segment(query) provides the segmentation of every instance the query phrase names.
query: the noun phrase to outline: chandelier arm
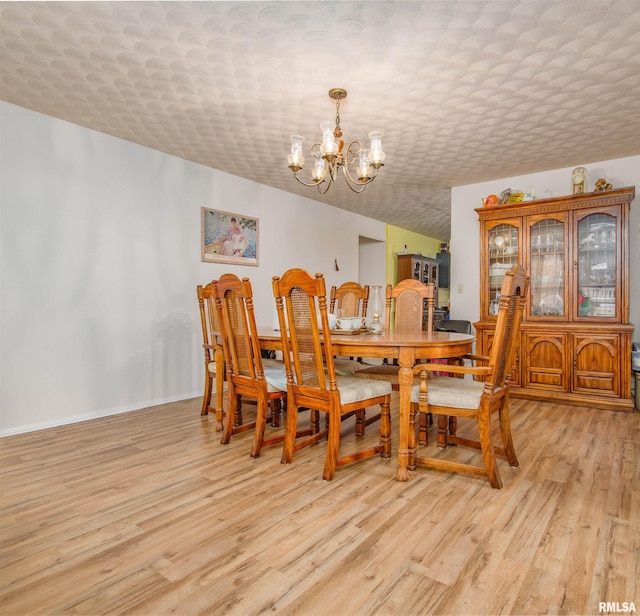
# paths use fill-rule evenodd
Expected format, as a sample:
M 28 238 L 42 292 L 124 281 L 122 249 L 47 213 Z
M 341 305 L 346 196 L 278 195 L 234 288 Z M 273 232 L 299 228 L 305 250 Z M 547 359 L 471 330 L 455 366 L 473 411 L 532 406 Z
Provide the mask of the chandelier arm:
M 345 178 L 346 184 L 351 191 L 355 193 L 361 193 L 364 189 L 372 180 L 364 183 L 354 179 L 350 174 L 344 165 L 343 171 Z
M 377 170 L 373 169 L 372 177 L 364 182 L 357 179 L 352 176 L 346 164 L 342 167 L 348 184 L 351 182 L 354 185 L 361 186 L 363 187 L 371 183 L 377 176 Z M 361 192 L 361 190 L 357 190 L 359 191 L 354 192 Z
M 323 182 L 325 178 L 324 177 L 319 180 L 320 181 L 315 181 L 311 183 L 308 183 L 299 178 L 297 174 L 295 172 L 294 174 L 294 178 L 301 184 L 307 187 L 314 187 L 318 186 Z
M 359 155 L 362 149 L 362 145 L 359 141 L 355 140 L 349 143 L 346 151 L 345 164 L 353 164 L 356 159 Z M 357 146 L 357 150 L 353 150 L 353 146 Z
M 319 194 L 324 195 L 329 189 L 332 184 L 333 180 L 330 179 L 326 184 L 326 186 L 323 191 L 320 184 L 318 184 L 317 187 Z

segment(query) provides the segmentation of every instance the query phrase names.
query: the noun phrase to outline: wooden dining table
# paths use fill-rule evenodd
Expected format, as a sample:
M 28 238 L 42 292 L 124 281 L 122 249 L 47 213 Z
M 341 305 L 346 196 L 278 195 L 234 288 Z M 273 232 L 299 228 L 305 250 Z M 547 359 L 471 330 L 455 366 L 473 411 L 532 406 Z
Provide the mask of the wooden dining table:
M 462 356 L 472 351 L 472 346 L 475 339 L 474 335 L 438 331 L 414 333 L 410 334 L 405 333 L 385 332 L 381 334 L 361 333 L 356 334 L 333 331 L 330 337 L 334 354 L 344 356 L 397 359 L 399 367 L 399 416 L 398 421 L 399 429 L 397 481 L 408 481 L 411 390 L 414 381 L 413 368 L 417 361 L 423 359 L 444 359 Z M 270 327 L 259 327 L 258 332 L 261 348 L 265 350 L 282 350 L 280 332 Z

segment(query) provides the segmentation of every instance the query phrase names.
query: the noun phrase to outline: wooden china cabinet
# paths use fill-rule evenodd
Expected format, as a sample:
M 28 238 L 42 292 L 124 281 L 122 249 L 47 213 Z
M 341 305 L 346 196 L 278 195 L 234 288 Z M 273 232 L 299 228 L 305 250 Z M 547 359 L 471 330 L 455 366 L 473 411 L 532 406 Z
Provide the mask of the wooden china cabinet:
M 631 339 L 633 328 L 629 321 L 629 209 L 635 194 L 634 186 L 605 192 L 587 193 L 476 209 L 480 220 L 480 321 L 476 323 L 478 353 L 486 355 L 491 347 L 496 318 L 500 287 L 504 273 L 516 264 L 523 265 L 532 281 L 522 324 L 516 362 L 513 370 L 511 392 L 514 397 L 570 403 L 601 409 L 633 410 L 634 406 L 631 396 Z
M 404 279 L 412 278 L 420 281 L 426 284 L 433 282 L 436 288 L 436 295 L 439 284 L 439 262 L 435 259 L 416 254 L 398 254 L 397 281 L 399 282 Z

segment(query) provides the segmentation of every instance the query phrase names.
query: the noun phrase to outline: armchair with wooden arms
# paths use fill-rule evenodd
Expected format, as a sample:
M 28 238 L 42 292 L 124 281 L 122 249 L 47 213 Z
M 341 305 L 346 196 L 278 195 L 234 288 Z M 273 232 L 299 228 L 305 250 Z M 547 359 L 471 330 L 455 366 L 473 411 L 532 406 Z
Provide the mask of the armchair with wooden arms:
M 327 311 L 325 280 L 322 274 L 310 275 L 304 270 L 295 268 L 273 278 L 273 291 L 276 303 L 286 369 L 287 401 L 286 435 L 281 463 L 291 463 L 294 452 L 327 437 L 327 445 L 323 475 L 324 480 L 333 480 L 336 468 L 377 455 L 384 458 L 391 457 L 390 430 L 390 407 L 391 387 L 388 382 L 364 381 L 353 377 L 336 375 Z M 342 418 L 356 412 L 356 437 L 364 432 L 364 408 L 380 404 L 380 443 L 371 447 L 340 455 Z M 311 409 L 315 432 L 303 439 L 297 440 L 298 408 Z M 321 432 L 319 428 L 319 412 L 328 416 L 328 428 Z
M 227 378 L 229 393 L 229 411 L 226 415 L 221 443 L 226 445 L 233 434 L 253 429 L 254 433 L 251 456 L 258 457 L 262 447 L 282 442 L 285 438 L 283 433 L 266 440 L 264 438 L 265 428 L 268 418 L 268 407 L 271 406 L 271 425 L 276 428 L 279 424 L 281 401 L 286 398 L 286 387 L 278 387 L 278 383 L 282 383 L 285 375 L 284 363 L 274 360 L 262 359 L 255 318 L 252 288 L 248 278 L 240 279 L 233 274 L 225 274 L 212 283 L 212 291 L 215 298 L 227 373 Z M 242 423 L 240 396 L 251 398 L 256 401 L 256 417 L 254 421 Z
M 418 456 L 415 447 L 415 430 L 410 430 L 410 457 L 414 459 L 410 467 L 418 466 L 441 470 L 463 472 L 487 477 L 492 487 L 499 488 L 503 486 L 496 461 L 496 455 L 506 457 L 511 467 L 519 467 L 511 433 L 509 414 L 509 380 L 514 359 L 525 302 L 529 287 L 529 279 L 522 268 L 518 267 L 504 276 L 494 338 L 489 357 L 468 356 L 476 365 L 450 365 L 445 369 L 454 375 L 472 376 L 481 380 L 462 379 L 443 376 L 434 376 L 427 378 L 428 373 L 443 369 L 437 364 L 422 364 L 414 368 L 414 372 L 420 375 L 420 383 L 413 386 L 411 400 L 418 408 L 420 414 L 432 413 L 440 416 L 439 424 L 442 429 L 442 438 L 438 444 L 443 447 L 453 444 L 480 450 L 482 454 L 483 466 L 451 460 L 441 455 L 437 457 Z M 451 416 L 469 419 L 476 423 L 479 436 L 476 440 L 447 432 L 447 419 Z M 503 447 L 493 446 L 491 419 L 494 413 L 498 414 Z

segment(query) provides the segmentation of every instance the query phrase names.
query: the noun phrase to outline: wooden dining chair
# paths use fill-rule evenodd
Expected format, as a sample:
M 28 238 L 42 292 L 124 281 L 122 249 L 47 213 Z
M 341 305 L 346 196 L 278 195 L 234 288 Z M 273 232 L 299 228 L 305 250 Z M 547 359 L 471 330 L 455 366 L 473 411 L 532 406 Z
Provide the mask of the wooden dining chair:
M 253 429 L 254 433 L 251 453 L 251 457 L 259 457 L 262 447 L 283 442 L 284 433 L 265 440 L 264 436 L 266 424 L 270 418 L 273 427 L 278 427 L 282 400 L 286 398 L 286 386 L 280 387 L 285 378 L 285 368 L 282 362 L 262 358 L 255 319 L 252 288 L 248 278 L 239 279 L 236 275 L 228 273 L 212 283 L 212 292 L 215 299 L 227 374 L 229 397 L 229 411 L 226 415 L 221 443 L 228 444 L 233 434 Z M 256 400 L 256 416 L 254 421 L 243 423 L 241 411 L 240 396 Z M 271 418 L 267 416 L 271 406 Z
M 357 317 L 361 317 L 366 321 L 367 314 L 369 293 L 370 289 L 368 285 L 361 286 L 358 282 L 349 281 L 342 284 L 338 287 L 332 286 L 330 292 L 330 297 L 329 312 L 341 318 Z M 364 367 L 360 358 L 354 357 L 336 357 L 335 364 L 338 374 L 343 375 L 352 375 Z
M 329 312 L 342 317 L 356 317 L 360 316 L 366 319 L 368 306 L 369 290 L 369 285 L 362 286 L 356 282 L 345 282 L 338 287 L 332 286 L 330 292 L 330 299 Z M 341 311 L 339 315 L 337 311 Z
M 435 297 L 435 287 L 433 283 L 425 284 L 415 279 L 406 279 L 401 281 L 394 287 L 387 285 L 385 314 L 385 328 L 388 332 L 391 328 L 392 316 L 392 308 L 396 308 L 393 318 L 393 330 L 397 332 L 415 333 L 423 331 L 424 325 L 424 308 L 426 302 L 427 312 L 426 330 L 432 332 Z M 359 378 L 382 380 L 390 382 L 395 390 L 399 388 L 398 375 L 399 367 L 394 363 L 386 363 L 381 365 L 371 366 L 357 371 L 354 375 Z
M 273 291 L 276 303 L 287 376 L 287 408 L 286 435 L 281 462 L 291 463 L 294 452 L 323 438 L 328 438 L 323 475 L 324 480 L 333 480 L 336 468 L 377 455 L 388 459 L 391 455 L 390 432 L 390 403 L 391 387 L 389 383 L 371 381 L 367 382 L 353 377 L 336 375 L 327 311 L 326 288 L 323 274 L 316 274 L 314 278 L 302 269 L 290 269 L 281 276 L 273 277 Z M 380 405 L 380 443 L 366 449 L 340 455 L 340 447 L 342 419 L 356 411 L 356 437 L 364 433 L 364 414 L 359 411 L 374 405 Z M 296 437 L 299 408 L 310 408 L 314 414 L 314 433 L 299 441 Z M 328 427 L 323 432 L 319 430 L 318 412 L 328 416 Z
M 446 368 L 451 373 L 475 378 L 455 378 L 444 376 L 433 376 L 427 379 L 427 373 L 443 369 L 439 364 L 423 364 L 415 367 L 414 371 L 420 375 L 420 382 L 412 388 L 411 402 L 418 405 L 419 414 L 431 413 L 440 416 L 438 422 L 443 431 L 441 446 L 460 445 L 480 450 L 482 454 L 483 466 L 448 459 L 442 456 L 434 457 L 416 455 L 415 430 L 410 430 L 410 467 L 418 466 L 441 470 L 458 471 L 487 477 L 492 487 L 501 488 L 502 484 L 495 456 L 505 456 L 511 467 L 519 467 L 511 433 L 509 413 L 509 379 L 511 374 L 523 312 L 529 287 L 529 279 L 522 268 L 518 267 L 504 276 L 494 338 L 489 357 L 467 356 L 475 365 L 451 365 Z M 447 419 L 450 415 L 471 420 L 477 424 L 478 437 L 474 439 L 447 433 Z M 503 447 L 494 446 L 492 438 L 491 419 L 496 412 L 499 418 L 499 426 Z
M 211 282 L 204 286 L 197 285 L 197 294 L 202 330 L 204 357 L 204 372 L 205 378 L 203 400 L 201 416 L 207 416 L 210 410 L 216 414 L 216 430 L 220 432 L 223 428 L 223 419 L 224 411 L 223 406 L 225 378 L 224 355 L 220 338 L 221 334 L 215 302 L 213 295 L 213 283 Z M 214 382 L 216 387 L 215 408 L 211 407 L 212 392 Z

